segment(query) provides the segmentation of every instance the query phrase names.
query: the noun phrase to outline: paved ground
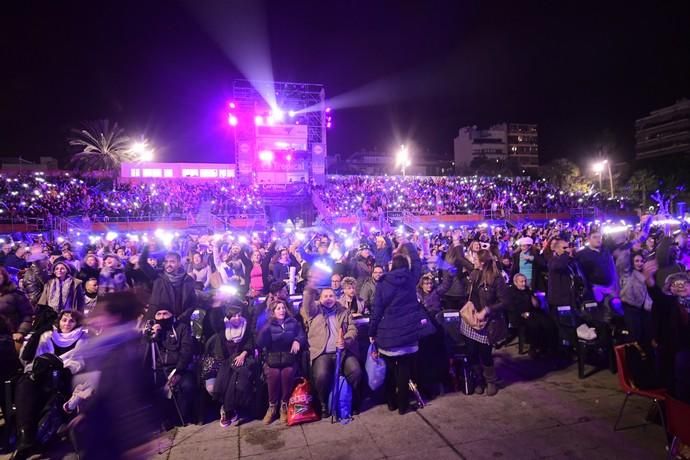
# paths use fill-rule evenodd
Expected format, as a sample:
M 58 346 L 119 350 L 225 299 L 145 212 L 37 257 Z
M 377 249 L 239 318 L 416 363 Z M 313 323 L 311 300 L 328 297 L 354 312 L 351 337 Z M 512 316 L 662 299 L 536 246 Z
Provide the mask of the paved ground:
M 543 364 L 532 361 L 526 356 L 517 356 L 513 347 L 496 353 L 499 376 L 505 385 L 496 397 L 470 396 L 454 393 L 437 398 L 424 409 L 401 416 L 380 405 L 364 412 L 347 425 L 332 425 L 328 420 L 295 427 L 285 427 L 275 423 L 267 427 L 257 421 L 239 427 L 221 428 L 216 421 L 203 426 L 190 426 L 169 432 L 171 444 L 155 458 L 162 459 L 317 459 L 434 459 L 531 459 L 542 458 L 565 459 L 662 459 L 665 454 L 662 428 L 643 424 L 650 403 L 643 399 L 632 398 L 627 405 L 622 426 L 636 426 L 616 433 L 612 427 L 624 396 L 617 388 L 616 376 L 607 371 L 601 371 L 583 380 L 577 378 L 575 367 L 549 372 Z
M 546 373 L 543 365 L 535 363 L 525 356 L 516 356 L 514 347 L 496 354 L 500 377 L 506 386 L 496 397 L 470 396 L 454 393 L 436 399 L 424 409 L 401 416 L 380 405 L 364 412 L 348 425 L 332 425 L 329 420 L 295 427 L 287 427 L 274 424 L 267 427 L 256 421 L 238 428 L 222 429 L 216 422 L 203 426 L 190 426 L 171 433 L 173 446 L 158 456 L 162 459 L 216 458 L 279 459 L 411 459 L 426 458 L 435 460 L 454 459 L 522 459 L 543 458 L 566 459 L 660 459 L 665 455 L 662 429 L 655 425 L 642 425 L 649 406 L 645 399 L 631 399 L 627 406 L 622 426 L 638 426 L 614 433 L 612 427 L 624 396 L 617 388 L 616 376 L 607 371 L 602 371 L 582 380 L 577 379 L 575 367 Z

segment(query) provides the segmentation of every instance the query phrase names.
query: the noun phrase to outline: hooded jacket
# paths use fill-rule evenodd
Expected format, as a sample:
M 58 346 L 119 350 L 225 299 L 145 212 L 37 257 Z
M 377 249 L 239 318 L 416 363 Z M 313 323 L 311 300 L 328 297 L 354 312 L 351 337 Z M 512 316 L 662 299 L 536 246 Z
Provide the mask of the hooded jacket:
M 421 319 L 425 316 L 417 299 L 416 287 L 421 275 L 421 262 L 418 254 L 411 242 L 406 244 L 411 263 L 411 268 L 398 268 L 383 275 L 378 284 L 376 290 L 370 323 L 370 336 L 376 339 L 378 346 L 384 350 L 393 348 L 417 345 Z

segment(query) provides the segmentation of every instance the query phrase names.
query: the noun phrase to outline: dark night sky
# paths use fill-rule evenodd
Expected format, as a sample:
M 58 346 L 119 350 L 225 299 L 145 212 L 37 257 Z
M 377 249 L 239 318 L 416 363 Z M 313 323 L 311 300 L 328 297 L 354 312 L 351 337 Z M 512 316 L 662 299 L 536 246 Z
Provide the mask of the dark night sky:
M 543 1 L 522 2 L 346 1 L 266 1 L 264 18 L 268 32 L 275 79 L 323 83 L 330 98 L 377 81 L 392 94 L 388 101 L 374 106 L 345 108 L 335 113 L 335 128 L 329 134 L 329 152 L 348 154 L 360 148 L 386 149 L 407 136 L 436 155 L 451 154 L 456 129 L 467 124 L 486 124 L 507 120 L 539 123 L 542 161 L 562 156 L 578 159 L 591 154 L 596 143 L 605 138 L 615 141 L 619 160 L 632 154 L 634 118 L 690 95 L 690 2 L 577 2 Z M 3 70 L 0 74 L 0 156 L 67 155 L 67 132 L 84 120 L 107 118 L 119 122 L 132 134 L 143 133 L 155 143 L 163 160 L 232 161 L 227 127 L 221 121 L 225 102 L 229 100 L 232 79 L 241 76 L 214 36 L 193 15 L 194 2 L 168 1 L 124 2 L 78 1 L 14 2 L 4 5 L 1 25 Z

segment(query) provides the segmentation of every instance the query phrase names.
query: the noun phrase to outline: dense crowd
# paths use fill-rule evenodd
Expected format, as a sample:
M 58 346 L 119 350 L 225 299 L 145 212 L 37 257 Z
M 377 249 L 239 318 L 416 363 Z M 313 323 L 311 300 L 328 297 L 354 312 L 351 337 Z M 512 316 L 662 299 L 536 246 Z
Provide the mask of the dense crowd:
M 146 241 L 130 236 L 101 237 L 80 246 L 68 240 L 53 243 L 41 239 L 3 244 L 0 259 L 0 328 L 3 378 L 15 381 L 16 423 L 4 423 L 5 445 L 13 426 L 17 436 L 16 458 L 26 458 L 45 440 L 45 411 L 64 422 L 80 413 L 82 419 L 71 424 L 76 449 L 89 459 L 109 450 L 121 453 L 145 441 L 161 420 L 166 427 L 195 420 L 195 401 L 205 397 L 215 402 L 222 427 L 259 417 L 266 423 L 286 422 L 295 376 L 304 376 L 313 384 L 317 411 L 326 416 L 334 409 L 328 402 L 336 370 L 351 389 L 353 413 L 366 408 L 362 401 L 377 398 L 363 364 L 367 358 L 386 363 L 382 397 L 390 410 L 409 411 L 411 397 L 434 398 L 440 386 L 460 387 L 449 341 L 466 352 L 470 367 L 465 392 L 493 396 L 500 390 L 491 350 L 523 334 L 533 359 L 568 359 L 579 340 L 599 341 L 602 347 L 633 340 L 656 357 L 655 380 L 677 398 L 690 403 L 690 253 L 686 232 L 653 225 L 650 218 L 643 227 L 557 223 L 516 227 L 486 226 L 429 231 L 401 228 L 366 234 L 327 228 L 284 229 L 258 233 L 191 234 Z M 461 319 L 449 332 L 445 312 L 460 312 Z M 108 438 L 92 436 L 116 426 L 123 427 Z M 511 190 L 529 193 L 531 185 L 513 184 Z M 87 377 L 93 369 L 102 372 L 99 382 Z M 3 400 L 2 411 L 7 418 L 9 401 Z M 441 188 L 441 200 L 450 196 L 447 188 Z M 74 184 L 76 195 L 83 186 Z
M 37 173 L 28 175 L 0 175 L 0 219 L 20 219 L 28 217 L 48 218 L 52 216 L 87 218 L 96 222 L 118 217 L 141 218 L 174 217 L 195 218 L 203 202 L 209 202 L 211 212 L 217 215 L 246 215 L 263 211 L 260 196 L 256 187 L 240 187 L 236 181 L 229 179 L 217 182 L 205 182 L 197 183 L 181 180 L 149 180 L 144 183 L 122 183 L 109 186 L 90 178 L 81 178 L 68 174 L 49 176 Z
M 0 218 L 22 219 L 28 217 L 47 218 L 53 216 L 87 218 L 96 222 L 116 218 L 157 218 L 162 217 L 195 218 L 203 203 L 208 202 L 210 213 L 223 216 L 243 216 L 263 213 L 262 196 L 259 186 L 242 186 L 234 179 L 198 182 L 149 179 L 142 183 L 121 183 L 110 186 L 103 181 L 71 176 L 67 173 L 50 176 L 37 173 L 28 175 L 0 175 Z M 329 176 L 325 187 L 314 187 L 315 200 L 323 205 L 318 208 L 325 218 L 347 216 L 360 213 L 369 218 L 391 211 L 413 215 L 480 214 L 490 210 L 496 216 L 507 216 L 511 213 L 568 212 L 572 209 L 611 205 L 600 194 L 591 192 L 580 194 L 563 191 L 543 180 L 528 180 L 524 178 L 489 177 L 433 177 Z
M 567 212 L 574 208 L 583 208 L 600 205 L 602 199 L 600 195 L 591 192 L 579 194 L 565 192 L 543 180 L 531 180 L 527 178 L 492 177 L 428 177 L 374 176 L 330 176 L 325 187 L 319 189 L 318 195 L 333 216 L 348 216 L 361 210 L 370 214 L 379 211 L 405 212 L 413 215 L 480 214 L 488 210 L 506 215 L 510 213 Z

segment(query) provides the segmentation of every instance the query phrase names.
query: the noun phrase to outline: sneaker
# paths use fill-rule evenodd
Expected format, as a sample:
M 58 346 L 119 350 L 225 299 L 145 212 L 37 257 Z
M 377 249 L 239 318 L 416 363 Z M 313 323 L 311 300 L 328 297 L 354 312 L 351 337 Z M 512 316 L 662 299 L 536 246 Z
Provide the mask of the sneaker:
M 222 407 L 221 406 L 220 413 L 220 421 L 219 423 L 221 427 L 226 428 L 230 426 L 232 422 L 228 417 L 226 412 L 224 408 Z
M 231 425 L 236 427 L 240 425 L 243 421 L 241 417 L 237 413 L 230 419 L 230 423 Z

